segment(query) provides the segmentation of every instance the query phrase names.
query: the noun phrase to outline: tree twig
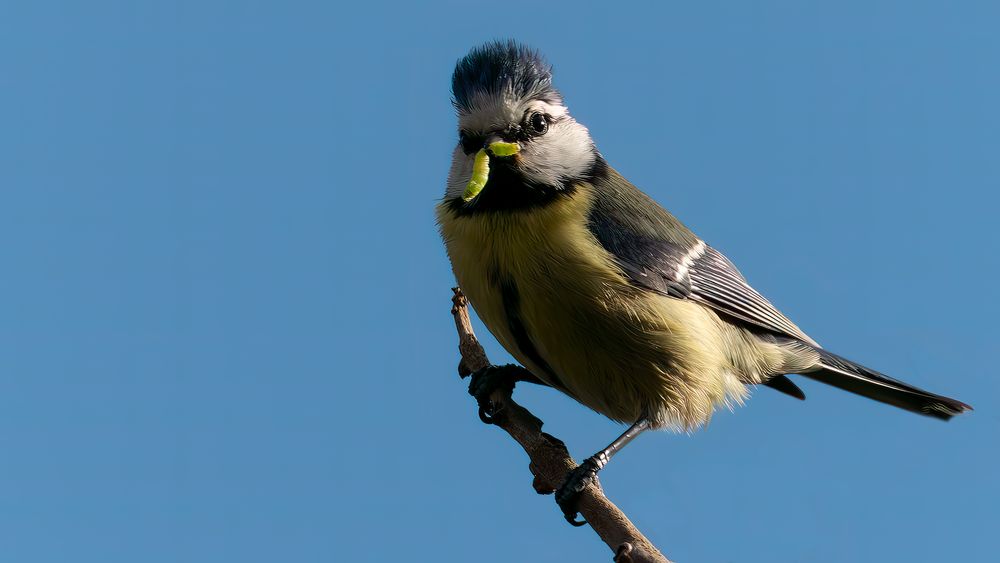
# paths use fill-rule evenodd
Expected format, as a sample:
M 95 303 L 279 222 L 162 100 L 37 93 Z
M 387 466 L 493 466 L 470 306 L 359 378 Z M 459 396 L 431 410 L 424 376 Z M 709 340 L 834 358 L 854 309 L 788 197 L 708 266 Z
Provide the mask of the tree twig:
M 522 446 L 530 460 L 529 468 L 534 476 L 533 486 L 538 494 L 551 494 L 561 484 L 567 473 L 577 466 L 562 441 L 542 431 L 543 422 L 513 400 L 509 392 L 498 390 L 490 397 L 495 411 L 503 414 L 494 419 L 494 424 L 504 430 Z M 662 553 L 637 529 L 623 512 L 604 495 L 597 480 L 580 495 L 579 511 L 594 530 L 615 554 L 615 563 L 670 563 Z M 458 333 L 460 354 L 459 374 L 464 377 L 491 364 L 475 336 L 467 310 L 467 300 L 459 288 L 454 288 L 452 312 Z

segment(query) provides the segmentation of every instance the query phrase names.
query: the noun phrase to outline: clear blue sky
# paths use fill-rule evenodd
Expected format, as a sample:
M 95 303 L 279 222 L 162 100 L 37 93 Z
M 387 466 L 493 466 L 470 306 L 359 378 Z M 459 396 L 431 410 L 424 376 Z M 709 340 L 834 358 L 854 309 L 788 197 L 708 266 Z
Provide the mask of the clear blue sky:
M 579 2 L 404 4 L 309 2 L 5 2 L 0 9 L 0 551 L 8 562 L 539 561 L 610 561 L 593 532 L 565 526 L 552 499 L 534 494 L 524 454 L 498 430 L 482 425 L 455 369 L 457 356 L 448 300 L 453 279 L 432 220 L 456 134 L 448 87 L 454 61 L 483 40 L 513 36 L 543 50 L 555 65 L 557 83 L 610 162 L 734 260 L 756 286 L 828 348 L 914 383 L 970 402 L 977 411 L 944 425 L 806 381 L 804 404 L 762 388 L 744 409 L 719 413 L 707 430 L 692 435 L 643 435 L 602 476 L 607 491 L 671 557 L 690 562 L 853 561 L 993 561 L 1000 520 L 1000 400 L 996 214 L 1000 206 L 1000 11 L 994 3 L 844 2 L 822 9 L 791 2 L 719 3 L 668 2 L 636 8 L 593 8 Z M 605 445 L 621 428 L 550 390 L 529 387 L 518 394 L 580 458 Z M 481 330 L 494 361 L 510 358 Z

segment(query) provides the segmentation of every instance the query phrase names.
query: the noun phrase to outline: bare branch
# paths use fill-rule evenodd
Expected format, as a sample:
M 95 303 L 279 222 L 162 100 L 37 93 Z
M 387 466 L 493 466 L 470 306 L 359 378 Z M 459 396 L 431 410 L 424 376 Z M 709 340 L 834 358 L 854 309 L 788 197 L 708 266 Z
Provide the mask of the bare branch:
M 495 412 L 503 414 L 494 418 L 494 424 L 503 429 L 523 447 L 530 460 L 529 468 L 534 476 L 533 486 L 538 494 L 552 494 L 576 465 L 563 442 L 542 431 L 543 422 L 513 400 L 509 393 L 499 389 L 491 397 Z M 579 512 L 614 553 L 614 561 L 618 563 L 670 563 L 656 547 L 637 529 L 623 512 L 604 495 L 598 481 L 584 489 L 580 497 Z M 459 288 L 454 288 L 452 312 L 459 338 L 460 363 L 459 372 L 463 377 L 490 365 L 484 350 L 475 336 L 467 310 L 467 300 Z

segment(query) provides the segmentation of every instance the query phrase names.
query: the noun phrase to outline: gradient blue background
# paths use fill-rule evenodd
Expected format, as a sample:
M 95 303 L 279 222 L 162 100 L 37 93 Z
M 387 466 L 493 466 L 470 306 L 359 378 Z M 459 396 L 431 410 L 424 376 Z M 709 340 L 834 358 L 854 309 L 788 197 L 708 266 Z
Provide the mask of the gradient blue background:
M 652 433 L 636 441 L 602 476 L 607 491 L 670 556 L 680 561 L 994 561 L 1000 494 L 1000 381 L 996 368 L 1000 122 L 1000 10 L 990 3 L 855 2 L 822 9 L 789 2 L 652 4 L 640 7 L 594 8 L 578 2 L 410 4 L 200 1 L 174 2 L 6 2 L 0 9 L 0 551 L 8 562 L 482 561 L 611 560 L 594 533 L 565 526 L 551 498 L 534 494 L 524 454 L 501 432 L 481 424 L 455 370 L 457 355 L 449 305 L 451 274 L 432 220 L 456 134 L 448 87 L 454 60 L 485 39 L 514 36 L 542 49 L 556 66 L 557 83 L 610 162 L 734 260 L 756 286 L 827 347 L 922 386 L 971 402 L 977 411 L 945 425 L 805 381 L 805 404 L 761 389 L 744 409 L 719 413 L 708 429 L 691 436 Z M 605 445 L 621 428 L 550 390 L 527 387 L 518 394 L 580 458 Z M 510 358 L 480 329 L 493 361 Z

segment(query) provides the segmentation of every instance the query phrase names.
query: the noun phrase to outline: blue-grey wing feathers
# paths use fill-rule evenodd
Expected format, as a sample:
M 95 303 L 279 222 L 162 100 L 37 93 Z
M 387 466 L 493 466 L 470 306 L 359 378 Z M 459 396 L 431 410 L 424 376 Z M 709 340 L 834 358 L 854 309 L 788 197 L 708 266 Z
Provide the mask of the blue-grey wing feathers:
M 750 286 L 735 266 L 718 251 L 704 243 L 674 217 L 610 168 L 602 178 L 595 178 L 596 200 L 589 219 L 589 229 L 601 245 L 613 255 L 618 265 L 634 284 L 673 297 L 694 300 L 711 308 L 727 317 L 769 332 L 794 338 L 815 346 L 814 341 Z
M 731 262 L 715 249 L 706 245 L 703 253 L 698 259 L 693 260 L 688 274 L 691 280 L 692 298 L 702 302 L 722 312 L 771 331 L 794 337 L 812 345 L 818 344 L 814 341 L 779 311 L 759 293 L 748 284 L 745 279 Z

